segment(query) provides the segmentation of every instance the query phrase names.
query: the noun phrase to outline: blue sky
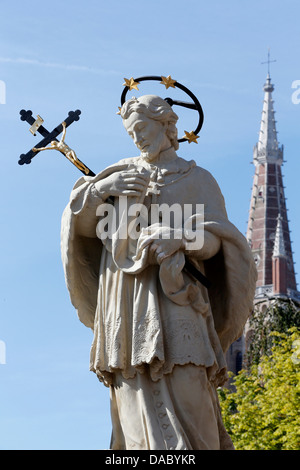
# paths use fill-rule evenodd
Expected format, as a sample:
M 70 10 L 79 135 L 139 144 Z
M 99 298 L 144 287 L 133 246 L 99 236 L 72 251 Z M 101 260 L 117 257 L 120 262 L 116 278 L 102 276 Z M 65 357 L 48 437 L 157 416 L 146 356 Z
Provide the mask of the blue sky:
M 27 124 L 19 120 L 19 111 L 24 108 L 41 115 L 50 131 L 66 118 L 69 110 L 82 109 L 81 120 L 68 128 L 66 141 L 95 173 L 121 158 L 137 155 L 135 148 L 125 131 L 117 112 L 125 78 L 147 75 L 170 75 L 191 89 L 203 105 L 205 120 L 198 144 L 181 144 L 179 154 L 212 172 L 224 194 L 230 219 L 245 234 L 254 168 L 251 164 L 253 147 L 257 141 L 267 67 L 260 63 L 266 60 L 269 46 L 276 63 L 271 64 L 271 76 L 276 89 L 273 95 L 280 142 L 285 148 L 284 178 L 296 267 L 300 265 L 300 253 L 298 204 L 299 196 L 300 106 L 292 103 L 292 82 L 300 79 L 300 46 L 299 27 L 300 5 L 297 0 L 206 1 L 200 0 L 157 0 L 134 2 L 91 0 L 56 1 L 36 3 L 30 0 L 0 3 L 0 80 L 6 84 L 6 103 L 0 105 L 1 213 L 0 341 L 6 344 L 6 364 L 0 364 L 0 449 L 104 449 L 109 447 L 111 429 L 108 391 L 89 370 L 89 353 L 93 333 L 80 323 L 70 303 L 64 280 L 60 256 L 60 219 L 73 185 L 80 176 L 80 172 L 58 153 L 44 151 L 28 166 L 18 166 L 19 155 L 28 151 L 38 140 L 29 133 Z M 179 110 L 179 133 L 195 127 L 195 114 Z M 164 97 L 173 94 L 157 83 L 140 86 L 141 92 L 160 94 Z

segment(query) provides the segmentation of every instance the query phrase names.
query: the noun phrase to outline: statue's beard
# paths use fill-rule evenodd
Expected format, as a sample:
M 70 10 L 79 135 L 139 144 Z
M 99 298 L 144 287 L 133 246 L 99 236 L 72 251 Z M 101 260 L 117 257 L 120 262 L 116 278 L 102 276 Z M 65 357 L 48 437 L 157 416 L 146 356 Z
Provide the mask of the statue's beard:
M 146 143 L 146 144 L 145 148 L 140 148 L 142 158 L 149 162 L 154 161 L 158 159 L 160 154 L 161 153 L 166 150 L 166 145 L 169 149 L 168 143 L 164 137 L 165 137 L 164 133 L 161 133 L 161 134 L 157 136 L 157 139 L 149 144 L 149 139 Z
M 162 148 L 162 144 L 161 140 L 146 146 L 146 148 L 142 149 L 141 150 L 141 155 L 145 160 L 149 162 L 154 161 L 159 157 Z
M 150 162 L 152 162 L 158 159 L 163 153 L 168 151 L 172 148 L 175 152 L 175 148 L 171 144 L 170 146 L 163 150 L 158 151 L 155 149 L 156 151 L 152 151 L 148 148 L 147 150 L 142 150 L 141 153 L 141 157 L 147 161 Z
M 151 152 L 147 151 L 141 151 L 141 155 L 145 160 L 149 162 L 153 161 L 158 157 L 159 153 L 156 152 L 156 153 Z

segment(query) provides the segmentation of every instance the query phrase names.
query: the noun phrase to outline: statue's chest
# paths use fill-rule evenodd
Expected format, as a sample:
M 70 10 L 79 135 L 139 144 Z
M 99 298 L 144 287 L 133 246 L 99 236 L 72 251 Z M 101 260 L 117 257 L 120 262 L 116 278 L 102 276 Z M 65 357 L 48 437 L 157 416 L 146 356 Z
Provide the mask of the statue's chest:
M 148 210 L 149 223 L 150 225 L 154 222 L 162 223 L 174 227 L 178 225 L 182 225 L 182 222 L 188 218 L 193 214 L 197 213 L 197 206 L 200 202 L 197 187 L 190 176 L 182 177 L 182 174 L 174 174 L 170 175 L 166 175 L 165 178 L 151 179 L 146 196 L 144 200 L 144 204 Z
M 194 204 L 199 201 L 199 195 L 200 191 L 191 175 L 183 174 L 162 174 L 158 172 L 152 174 L 145 199 L 145 204 L 148 208 L 152 204 L 166 204 L 171 205 L 175 203 L 180 205 L 189 204 Z

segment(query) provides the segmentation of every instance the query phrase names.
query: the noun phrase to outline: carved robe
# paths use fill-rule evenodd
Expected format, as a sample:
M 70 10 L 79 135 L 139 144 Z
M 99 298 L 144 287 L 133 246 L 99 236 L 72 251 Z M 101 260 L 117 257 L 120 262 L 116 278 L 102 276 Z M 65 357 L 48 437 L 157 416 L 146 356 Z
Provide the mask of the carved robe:
M 228 220 L 223 197 L 216 182 L 209 172 L 196 166 L 195 162 L 180 159 L 151 164 L 138 157 L 119 161 L 94 177 L 82 177 L 75 185 L 62 219 L 62 258 L 71 299 L 81 321 L 93 330 L 94 334 L 90 357 L 90 369 L 96 373 L 99 379 L 111 388 L 113 432 L 112 449 L 164 449 L 231 448 L 230 441 L 222 425 L 215 390 L 227 380 L 224 354 L 232 342 L 239 338 L 252 307 L 256 278 L 256 271 L 251 252 L 244 237 Z M 148 263 L 148 248 L 140 250 L 141 241 L 147 234 L 161 231 L 159 224 L 141 230 L 138 239 L 120 238 L 120 230 L 129 226 L 134 217 L 122 218 L 119 199 L 115 198 L 114 206 L 117 214 L 117 229 L 112 236 L 101 241 L 95 230 L 100 219 L 96 216 L 97 207 L 103 203 L 93 183 L 114 172 L 131 167 L 150 174 L 152 190 L 143 193 L 139 199 L 128 197 L 129 205 L 138 202 L 148 207 L 157 204 L 204 204 L 204 244 L 209 233 L 219 240 L 218 249 L 207 259 L 201 259 L 201 250 L 179 251 L 164 260 L 160 265 Z M 186 255 L 210 280 L 212 285 L 208 290 L 183 270 Z M 178 397 L 182 396 L 183 379 L 191 397 L 186 409 L 179 404 Z M 208 414 L 201 422 L 195 421 L 194 430 L 191 421 L 199 406 L 206 408 Z M 165 398 L 158 402 L 167 421 L 160 421 L 156 399 L 158 395 Z M 217 441 L 209 429 L 213 415 L 218 431 Z M 205 374 L 206 385 L 199 385 Z

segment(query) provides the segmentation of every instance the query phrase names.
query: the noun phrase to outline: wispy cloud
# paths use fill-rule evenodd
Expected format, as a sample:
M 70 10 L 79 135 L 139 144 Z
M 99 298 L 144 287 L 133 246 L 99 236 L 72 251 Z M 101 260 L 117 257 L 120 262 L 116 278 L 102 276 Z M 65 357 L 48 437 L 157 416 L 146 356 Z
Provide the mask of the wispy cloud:
M 114 70 L 100 69 L 87 66 L 83 65 L 79 65 L 62 63 L 52 62 L 46 62 L 35 59 L 17 58 L 4 57 L 0 57 L 0 63 L 9 63 L 14 64 L 36 66 L 40 67 L 53 68 L 60 69 L 68 71 L 72 71 L 85 72 L 99 74 L 119 74 L 119 72 Z

